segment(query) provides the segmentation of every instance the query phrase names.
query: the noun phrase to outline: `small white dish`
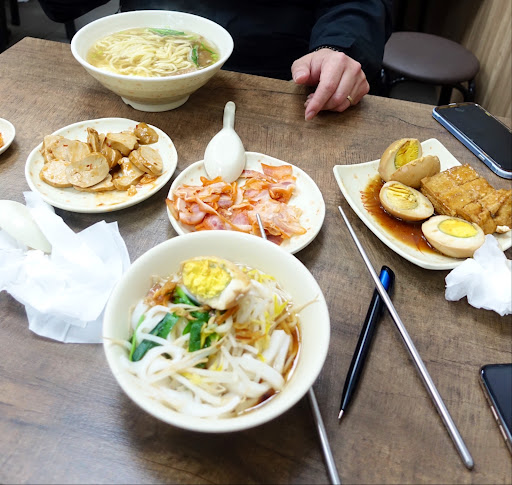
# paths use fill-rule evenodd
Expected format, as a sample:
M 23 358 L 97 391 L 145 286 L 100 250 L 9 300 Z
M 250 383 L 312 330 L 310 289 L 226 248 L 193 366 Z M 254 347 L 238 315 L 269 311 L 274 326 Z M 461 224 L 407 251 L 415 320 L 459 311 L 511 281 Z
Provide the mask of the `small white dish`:
M 447 270 L 455 268 L 465 260 L 432 253 L 424 253 L 400 241 L 378 223 L 367 210 L 362 202 L 361 193 L 372 179 L 378 175 L 379 159 L 369 162 L 353 165 L 336 165 L 333 169 L 334 175 L 342 193 L 353 210 L 365 224 L 383 243 L 407 260 L 423 268 L 433 270 Z M 462 164 L 436 139 L 430 139 L 421 143 L 423 155 L 436 155 L 440 159 L 441 171 Z M 512 231 L 502 234 L 494 234 L 502 250 L 506 250 L 512 246 Z
M 128 192 L 115 190 L 106 192 L 95 193 L 78 191 L 73 188 L 57 188 L 50 185 L 41 180 L 39 174 L 44 162 L 40 151 L 42 143 L 33 149 L 26 162 L 25 171 L 26 180 L 32 191 L 39 193 L 46 202 L 55 207 L 73 212 L 86 213 L 99 213 L 120 210 L 134 205 L 145 200 L 157 192 L 170 180 L 177 166 L 177 153 L 172 141 L 162 130 L 150 125 L 157 132 L 159 139 L 157 143 L 149 145 L 160 153 L 164 164 L 163 174 L 156 178 L 153 182 L 137 187 L 137 193 L 131 197 Z M 83 141 L 87 141 L 87 128 L 92 127 L 100 133 L 115 132 L 134 129 L 138 121 L 121 118 L 104 118 L 79 122 L 57 130 L 53 134 L 63 136 L 67 138 Z
M 5 119 L 0 118 L 0 133 L 3 140 L 3 144 L 0 148 L 0 154 L 7 150 L 13 141 L 15 137 L 15 128 L 12 123 Z
M 280 247 L 293 254 L 299 251 L 312 242 L 322 227 L 325 215 L 325 204 L 321 193 L 318 187 L 311 177 L 298 167 L 267 155 L 254 152 L 246 152 L 246 169 L 262 172 L 261 163 L 272 166 L 291 165 L 293 170 L 293 174 L 296 178 L 296 188 L 288 204 L 299 208 L 302 212 L 299 220 L 301 225 L 306 229 L 306 233 L 283 241 Z M 172 199 L 173 190 L 184 184 L 189 185 L 201 185 L 201 177 L 208 178 L 203 161 L 198 161 L 188 167 L 175 178 L 167 198 Z M 179 235 L 195 232 L 193 228 L 176 220 L 167 207 L 168 216 L 173 227 Z

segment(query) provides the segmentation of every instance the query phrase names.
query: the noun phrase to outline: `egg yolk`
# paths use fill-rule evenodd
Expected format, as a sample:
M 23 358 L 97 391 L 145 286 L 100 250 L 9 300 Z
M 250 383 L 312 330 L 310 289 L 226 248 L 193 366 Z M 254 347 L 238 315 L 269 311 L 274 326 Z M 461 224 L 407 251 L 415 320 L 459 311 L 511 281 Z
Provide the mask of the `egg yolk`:
M 386 194 L 389 201 L 392 205 L 394 207 L 405 210 L 412 210 L 418 206 L 418 202 L 416 196 L 407 187 L 398 184 L 394 184 L 389 186 L 386 190 Z
M 184 264 L 182 272 L 183 281 L 186 288 L 194 295 L 204 298 L 212 298 L 218 295 L 227 287 L 231 280 L 231 277 L 227 270 L 216 262 L 207 259 L 196 261 L 190 261 Z
M 417 143 L 412 141 L 406 141 L 398 150 L 395 156 L 394 164 L 397 169 L 418 158 L 419 152 L 419 148 Z
M 454 219 L 447 219 L 438 224 L 438 229 L 449 236 L 461 238 L 467 238 L 474 237 L 478 232 L 473 225 L 465 221 Z

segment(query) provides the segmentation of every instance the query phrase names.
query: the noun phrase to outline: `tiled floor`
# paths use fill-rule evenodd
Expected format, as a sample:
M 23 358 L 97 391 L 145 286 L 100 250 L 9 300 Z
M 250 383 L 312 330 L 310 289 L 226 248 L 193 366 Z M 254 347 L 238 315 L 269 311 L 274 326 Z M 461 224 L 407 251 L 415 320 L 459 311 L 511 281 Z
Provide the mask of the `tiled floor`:
M 64 24 L 53 22 L 45 14 L 37 0 L 18 1 L 20 20 L 20 26 L 10 24 L 11 15 L 7 7 L 7 13 L 8 27 L 10 32 L 9 41 L 9 46 L 14 44 L 26 36 L 40 38 L 62 42 L 69 42 L 66 33 Z M 391 97 L 429 104 L 436 104 L 437 100 L 437 92 L 434 87 L 410 83 L 404 83 L 395 87 L 391 93 Z M 94 10 L 76 20 L 75 24 L 77 29 L 98 18 L 117 12 L 119 7 L 119 0 L 111 0 L 109 3 Z

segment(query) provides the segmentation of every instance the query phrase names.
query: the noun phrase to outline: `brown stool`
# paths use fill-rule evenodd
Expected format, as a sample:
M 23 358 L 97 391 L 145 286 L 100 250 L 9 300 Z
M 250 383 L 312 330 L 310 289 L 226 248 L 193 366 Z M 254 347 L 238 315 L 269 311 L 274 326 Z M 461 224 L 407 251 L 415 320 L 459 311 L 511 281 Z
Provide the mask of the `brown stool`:
M 444 105 L 450 102 L 452 90 L 454 87 L 461 92 L 465 101 L 474 101 L 475 93 L 475 83 L 474 79 L 479 70 L 479 61 L 472 53 L 461 45 L 448 39 L 434 35 L 418 32 L 394 32 L 386 44 L 383 61 L 383 84 L 386 96 L 388 96 L 393 85 L 406 81 L 413 81 L 441 86 L 441 90 L 438 105 Z M 467 89 L 462 83 L 468 83 Z

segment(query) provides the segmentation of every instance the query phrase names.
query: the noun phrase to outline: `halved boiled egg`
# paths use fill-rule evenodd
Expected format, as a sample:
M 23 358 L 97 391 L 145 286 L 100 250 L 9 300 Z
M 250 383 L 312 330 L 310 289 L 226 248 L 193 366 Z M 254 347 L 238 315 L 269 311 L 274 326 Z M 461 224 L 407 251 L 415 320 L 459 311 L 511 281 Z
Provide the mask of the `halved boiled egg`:
M 422 224 L 422 230 L 425 237 L 433 247 L 445 255 L 457 258 L 465 258 L 472 257 L 475 251 L 484 243 L 485 237 L 483 230 L 477 224 L 469 222 L 459 218 L 441 215 L 433 217 Z
M 432 203 L 422 194 L 418 191 L 399 182 L 391 181 L 383 185 L 379 194 L 379 198 L 383 207 L 387 212 L 396 217 L 408 221 L 420 221 L 428 218 L 435 212 Z
M 199 257 L 183 261 L 181 270 L 183 283 L 186 290 L 198 303 L 210 306 L 212 308 L 220 310 L 225 310 L 235 305 L 237 300 L 248 292 L 250 285 L 250 278 L 232 262 L 215 257 Z
M 380 160 L 378 171 L 384 181 L 386 182 L 390 181 L 391 175 L 403 166 L 410 162 L 419 158 L 422 156 L 422 148 L 418 139 L 408 138 L 403 138 L 392 143 L 385 151 Z
M 420 158 L 410 161 L 391 174 L 390 180 L 398 181 L 410 187 L 417 188 L 421 188 L 421 180 L 426 177 L 430 177 L 440 172 L 441 167 L 439 158 L 434 155 L 427 155 Z

